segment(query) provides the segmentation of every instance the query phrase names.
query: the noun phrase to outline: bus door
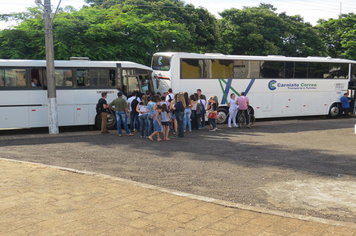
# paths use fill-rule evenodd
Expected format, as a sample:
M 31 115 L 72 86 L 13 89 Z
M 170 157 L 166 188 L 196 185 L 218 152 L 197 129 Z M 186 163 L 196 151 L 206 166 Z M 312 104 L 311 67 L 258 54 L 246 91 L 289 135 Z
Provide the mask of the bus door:
M 153 92 L 152 79 L 151 71 L 147 70 L 139 69 L 136 68 L 132 69 L 128 69 L 124 68 L 126 69 L 122 69 L 122 78 L 121 89 L 126 96 L 129 96 L 132 92 L 137 91 L 138 91 L 144 94 L 148 93 Z

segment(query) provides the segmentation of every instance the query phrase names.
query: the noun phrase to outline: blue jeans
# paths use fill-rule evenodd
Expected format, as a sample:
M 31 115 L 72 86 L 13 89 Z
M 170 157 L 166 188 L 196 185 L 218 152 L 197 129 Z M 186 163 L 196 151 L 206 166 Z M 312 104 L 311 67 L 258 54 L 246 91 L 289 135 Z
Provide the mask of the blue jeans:
M 185 132 L 186 130 L 191 131 L 192 129 L 191 120 L 191 116 L 192 112 L 191 108 L 185 108 L 183 122 L 183 127 Z
M 122 125 L 124 126 L 124 130 L 125 129 L 127 134 L 130 134 L 130 132 L 128 128 L 127 120 L 127 116 L 126 112 L 116 111 L 117 126 L 117 130 L 119 135 L 122 135 Z
M 176 117 L 178 125 L 178 137 L 184 137 L 184 133 L 183 122 L 184 112 L 176 112 Z
M 139 130 L 139 124 L 138 117 L 138 113 L 136 113 L 130 112 L 130 127 L 131 131 L 138 130 Z
M 151 135 L 153 132 L 153 119 L 150 118 L 150 116 L 152 115 L 148 114 L 147 119 L 147 134 L 148 134 L 147 136 Z
M 145 115 L 142 115 L 138 117 L 140 126 L 140 132 L 141 136 L 149 136 L 148 133 L 148 127 L 147 120 L 148 115 L 147 114 L 143 114 Z
M 216 119 L 213 119 L 209 118 L 208 120 L 211 125 L 213 128 L 214 130 L 216 127 Z

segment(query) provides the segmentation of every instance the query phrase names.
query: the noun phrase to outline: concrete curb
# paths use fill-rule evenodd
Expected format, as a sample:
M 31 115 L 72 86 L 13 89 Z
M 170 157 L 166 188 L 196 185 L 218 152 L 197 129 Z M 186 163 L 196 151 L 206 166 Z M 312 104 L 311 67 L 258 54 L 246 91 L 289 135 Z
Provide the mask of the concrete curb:
M 198 200 L 226 207 L 235 208 L 243 210 L 253 211 L 254 212 L 284 217 L 313 222 L 320 223 L 328 224 L 330 225 L 347 227 L 356 229 L 356 223 L 332 220 L 310 216 L 299 215 L 276 210 L 272 210 L 260 207 L 253 206 L 221 200 L 197 195 L 178 191 L 168 189 L 152 185 L 121 178 L 98 173 L 95 172 L 83 171 L 75 169 L 51 165 L 48 165 L 40 163 L 24 161 L 17 160 L 4 158 L 0 158 L 0 160 L 19 163 L 24 164 L 47 167 L 58 170 L 66 171 L 74 173 L 100 177 L 102 178 L 109 179 L 122 182 L 149 189 L 171 194 L 178 196 L 185 197 L 191 199 Z

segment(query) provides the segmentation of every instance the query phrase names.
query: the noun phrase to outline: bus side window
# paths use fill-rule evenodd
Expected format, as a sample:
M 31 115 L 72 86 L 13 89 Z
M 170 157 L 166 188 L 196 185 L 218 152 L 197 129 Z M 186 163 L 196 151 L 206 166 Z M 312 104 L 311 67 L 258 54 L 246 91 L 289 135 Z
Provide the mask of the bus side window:
M 4 87 L 5 85 L 5 70 L 4 69 L 0 69 L 0 87 Z
M 109 83 L 111 87 L 115 87 L 116 83 L 115 83 L 116 81 L 115 70 L 110 70 L 109 75 L 109 81 L 110 79 Z
M 88 74 L 88 70 L 84 69 L 77 69 L 76 72 L 76 84 L 78 87 L 89 86 Z
M 181 78 L 184 79 L 195 79 L 202 78 L 203 70 L 203 65 L 202 60 L 196 59 L 182 59 L 181 62 Z
M 57 69 L 55 70 L 56 86 L 63 87 L 72 87 L 73 83 L 72 78 L 73 80 L 73 73 L 71 69 Z
M 0 87 L 21 87 L 25 88 L 27 86 L 26 79 L 26 69 L 0 69 Z
M 30 87 L 34 88 L 38 87 L 37 88 L 42 86 L 43 76 L 42 70 L 40 69 L 30 69 L 30 73 L 29 71 L 30 77 Z
M 89 85 L 95 87 L 103 88 L 107 88 L 109 85 L 110 74 L 108 69 L 90 69 L 89 72 Z

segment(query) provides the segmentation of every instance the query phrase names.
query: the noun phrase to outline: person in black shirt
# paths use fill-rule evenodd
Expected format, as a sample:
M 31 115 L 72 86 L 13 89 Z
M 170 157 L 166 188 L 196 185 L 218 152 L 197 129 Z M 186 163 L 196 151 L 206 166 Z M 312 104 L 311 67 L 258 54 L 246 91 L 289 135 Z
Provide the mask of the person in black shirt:
M 186 107 L 186 104 L 185 99 L 183 94 L 178 94 L 177 96 L 177 100 L 175 103 L 174 108 L 177 121 L 178 127 L 178 137 L 184 137 L 183 119 L 184 115 L 184 111 Z
M 102 96 L 99 100 L 98 102 L 99 110 L 98 110 L 101 117 L 101 132 L 102 134 L 106 134 L 110 132 L 107 129 L 107 121 L 108 109 L 109 107 L 106 100 L 107 96 L 107 94 L 108 93 L 104 92 L 100 95 Z

